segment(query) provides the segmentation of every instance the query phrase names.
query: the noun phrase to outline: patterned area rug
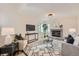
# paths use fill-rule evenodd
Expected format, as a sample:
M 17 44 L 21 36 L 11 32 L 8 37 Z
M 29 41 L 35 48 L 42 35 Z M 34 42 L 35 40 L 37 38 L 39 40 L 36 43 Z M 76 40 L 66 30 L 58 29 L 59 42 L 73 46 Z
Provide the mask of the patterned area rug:
M 45 40 L 39 40 L 41 41 L 37 41 L 29 44 L 25 47 L 24 52 L 29 56 L 60 56 L 61 54 L 61 41 L 57 40 L 50 41 L 48 42 Z M 22 53 L 19 55 L 24 56 L 24 54 Z
M 36 46 L 33 47 L 27 46 L 25 50 L 25 54 L 26 52 L 28 56 L 60 56 L 60 51 L 59 50 L 55 50 L 53 46 L 49 44 L 44 44 Z

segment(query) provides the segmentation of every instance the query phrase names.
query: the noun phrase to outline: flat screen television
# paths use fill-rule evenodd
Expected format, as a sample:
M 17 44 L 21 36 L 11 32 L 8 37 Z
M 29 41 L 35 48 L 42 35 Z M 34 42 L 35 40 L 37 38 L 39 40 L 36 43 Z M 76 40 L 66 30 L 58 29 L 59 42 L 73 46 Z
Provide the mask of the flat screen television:
M 26 31 L 35 31 L 35 25 L 26 24 Z

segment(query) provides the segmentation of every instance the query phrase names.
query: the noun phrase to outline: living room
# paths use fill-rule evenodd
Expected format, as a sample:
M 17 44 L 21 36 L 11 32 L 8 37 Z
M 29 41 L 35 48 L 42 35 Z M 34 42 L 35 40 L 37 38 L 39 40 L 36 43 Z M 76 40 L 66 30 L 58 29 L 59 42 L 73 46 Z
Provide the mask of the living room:
M 65 37 L 66 37 L 70 34 L 74 35 L 79 36 L 79 11 L 78 13 L 79 9 L 79 4 L 75 4 L 71 3 L 72 4 L 64 3 L 54 3 L 56 4 L 52 3 L 13 3 L 15 4 L 11 3 L 10 4 L 6 3 L 3 3 L 1 4 L 0 5 L 0 49 L 2 48 L 3 48 L 1 51 L 0 51 L 0 55 L 3 56 L 7 55 L 7 51 L 5 51 L 5 48 L 4 49 L 3 47 L 3 46 L 11 44 L 14 40 L 19 42 L 19 47 L 17 46 L 18 47 L 17 50 L 18 50 L 15 54 L 15 56 L 19 55 L 28 56 L 26 55 L 31 56 L 47 56 L 45 55 L 52 56 L 73 56 L 75 55 L 79 56 L 79 47 L 77 46 L 73 46 L 73 45 L 68 43 L 67 45 L 63 45 L 65 44 L 60 42 L 64 42 L 66 41 Z M 44 26 L 47 27 L 46 31 L 45 29 L 44 31 L 42 25 L 46 25 Z M 10 54 L 9 55 L 13 56 L 14 53 L 13 50 L 12 50 Z M 75 45 L 78 45 L 79 41 L 77 40 Z M 20 41 L 20 38 L 17 38 L 20 34 L 21 39 Z M 50 46 L 48 43 L 52 44 L 51 45 L 52 46 L 51 47 L 50 47 Z M 67 48 L 70 49 L 70 53 L 67 49 Z M 62 46 L 66 46 L 64 48 L 60 47 Z M 51 48 L 52 50 L 51 52 L 49 49 L 49 48 Z M 27 28 L 31 27 L 29 28 L 32 28 L 28 30 Z M 11 39 L 11 35 L 15 35 L 12 37 Z M 37 39 L 35 40 L 30 40 L 32 39 Z M 46 42 L 48 41 L 52 41 L 51 42 Z M 9 50 L 10 48 L 8 48 L 6 49 Z M 51 33 L 52 31 L 52 35 L 51 37 Z M 4 51 L 6 52 L 3 52 L 2 51 L 3 50 Z M 16 38 L 18 39 L 16 40 L 15 40 Z M 31 43 L 28 42 L 31 41 Z M 33 48 L 33 49 L 30 48 L 34 47 Z M 11 48 L 12 49 L 14 49 L 15 48 Z M 56 31 L 56 36 L 55 34 Z M 54 31 L 54 35 L 53 33 Z M 15 45 L 17 45 L 16 43 Z M 56 37 L 57 36 L 59 37 Z M 78 37 L 77 38 L 78 40 Z M 48 39 L 49 37 L 49 40 Z M 40 49 L 41 48 L 43 49 Z M 74 51 L 75 50 L 77 51 Z M 73 51 L 75 52 L 72 52 Z

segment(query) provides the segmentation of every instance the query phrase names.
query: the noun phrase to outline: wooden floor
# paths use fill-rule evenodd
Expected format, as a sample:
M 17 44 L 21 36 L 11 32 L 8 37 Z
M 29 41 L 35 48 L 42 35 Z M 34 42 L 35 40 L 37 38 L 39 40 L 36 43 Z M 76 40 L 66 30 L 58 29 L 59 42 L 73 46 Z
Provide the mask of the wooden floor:
M 17 51 L 15 55 L 16 56 L 20 56 L 18 55 L 22 56 L 20 55 L 25 56 L 29 56 L 22 50 L 18 51 Z

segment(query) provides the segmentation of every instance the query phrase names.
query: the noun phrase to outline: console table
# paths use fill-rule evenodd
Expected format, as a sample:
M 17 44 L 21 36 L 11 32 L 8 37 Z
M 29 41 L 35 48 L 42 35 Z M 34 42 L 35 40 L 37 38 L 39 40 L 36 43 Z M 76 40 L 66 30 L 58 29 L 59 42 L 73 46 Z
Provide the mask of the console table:
M 26 32 L 25 37 L 27 37 L 27 42 L 28 44 L 33 42 L 37 40 L 38 40 L 38 33 L 27 33 Z M 34 39 L 29 40 L 30 36 L 30 35 L 34 35 L 35 36 Z

